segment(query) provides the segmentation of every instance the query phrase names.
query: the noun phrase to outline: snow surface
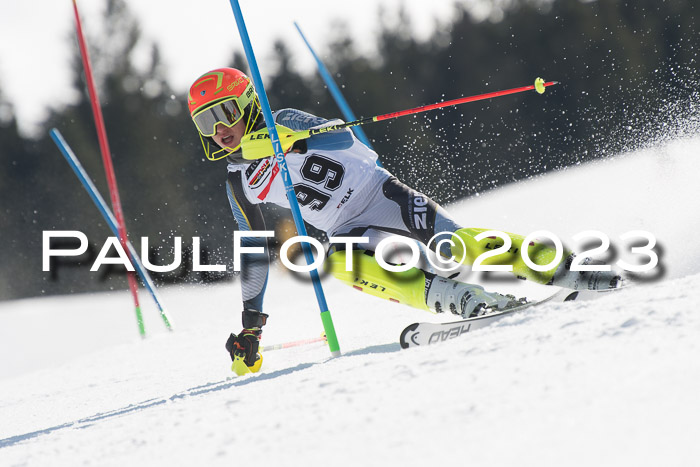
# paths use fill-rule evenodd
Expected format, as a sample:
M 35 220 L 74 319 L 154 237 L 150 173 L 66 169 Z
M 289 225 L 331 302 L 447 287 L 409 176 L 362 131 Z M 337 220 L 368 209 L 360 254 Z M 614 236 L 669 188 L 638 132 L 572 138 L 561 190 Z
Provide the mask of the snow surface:
M 607 233 L 623 258 L 627 247 L 617 238 L 622 232 L 644 229 L 657 235 L 661 262 L 656 275 L 638 286 L 588 301 L 550 304 L 520 313 L 457 340 L 425 348 L 401 350 L 397 342 L 401 329 L 416 320 L 440 321 L 445 318 L 368 297 L 330 279 L 323 280 L 344 356 L 332 360 L 323 344 L 267 352 L 261 373 L 233 378 L 223 345 L 229 332 L 240 330 L 240 284 L 170 287 L 161 291 L 177 329 L 167 334 L 145 292 L 141 293 L 150 337 L 138 339 L 129 292 L 39 298 L 0 303 L 0 465 L 341 465 L 696 465 L 700 450 L 696 442 L 700 434 L 700 314 L 700 244 L 692 240 L 700 228 L 700 191 L 696 179 L 700 171 L 700 138 L 675 141 L 666 145 L 523 182 L 447 207 L 463 224 L 523 233 L 547 228 L 567 242 L 579 231 L 594 229 Z M 273 270 L 265 307 L 271 316 L 262 338 L 265 345 L 318 336 L 323 331 L 311 286 L 281 270 Z M 547 294 L 550 288 L 506 281 L 485 282 L 487 288 Z

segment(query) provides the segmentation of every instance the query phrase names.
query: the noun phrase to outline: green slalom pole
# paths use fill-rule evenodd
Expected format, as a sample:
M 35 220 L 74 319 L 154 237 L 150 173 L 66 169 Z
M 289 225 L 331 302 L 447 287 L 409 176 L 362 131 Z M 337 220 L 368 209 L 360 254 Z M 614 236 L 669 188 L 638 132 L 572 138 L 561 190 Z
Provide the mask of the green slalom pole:
M 77 37 L 85 74 L 86 82 L 96 128 L 100 150 L 104 166 L 115 218 L 117 223 L 120 243 L 122 247 L 128 254 L 127 243 L 128 239 L 124 216 L 121 203 L 114 170 L 111 153 L 109 147 L 105 125 L 92 72 L 87 46 L 83 32 L 76 0 L 73 0 Z M 133 299 L 139 332 L 142 337 L 146 337 L 146 333 L 138 295 L 138 285 L 133 271 L 127 271 L 126 275 L 129 288 Z
M 297 231 L 300 236 L 308 236 L 290 176 L 285 157 L 266 93 L 264 87 L 256 59 L 238 0 L 230 0 L 236 22 L 250 68 L 253 81 L 260 100 L 263 114 L 272 144 L 277 165 L 285 185 L 286 193 L 290 206 Z M 332 319 L 321 284 L 318 272 L 315 268 L 310 273 L 321 314 L 322 323 L 327 337 L 329 348 L 333 357 L 341 356 L 340 349 Z M 301 242 L 302 248 L 308 265 L 315 261 L 308 242 Z
M 58 130 L 54 128 L 49 131 L 50 135 L 73 171 L 93 201 L 107 223 L 107 225 L 115 236 L 119 236 L 117 222 L 107 203 L 101 195 L 88 174 L 73 151 Z M 159 311 L 164 324 L 169 331 L 174 330 L 162 300 L 157 293 L 156 287 L 151 278 L 147 270 L 144 266 L 131 242 L 127 240 L 126 244 L 135 269 L 143 283 L 150 293 Z M 140 328 L 143 328 L 143 318 L 141 314 L 140 319 L 137 315 L 137 322 Z

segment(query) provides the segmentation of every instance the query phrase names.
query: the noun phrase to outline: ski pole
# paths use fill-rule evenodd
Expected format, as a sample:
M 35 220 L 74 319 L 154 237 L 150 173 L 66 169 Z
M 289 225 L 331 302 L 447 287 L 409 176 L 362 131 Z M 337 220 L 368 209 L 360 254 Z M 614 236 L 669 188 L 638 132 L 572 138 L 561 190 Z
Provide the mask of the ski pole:
M 278 125 L 277 129 L 284 152 L 288 152 L 295 142 L 319 134 L 391 119 L 446 107 L 518 93 L 534 90 L 541 95 L 545 92 L 545 88 L 559 83 L 555 81 L 547 82 L 538 77 L 533 85 L 498 91 L 460 98 L 371 117 L 363 118 L 349 122 L 314 129 L 299 131 L 294 131 Z M 272 156 L 274 154 L 269 138 L 269 134 L 263 129 L 245 136 L 242 140 L 241 146 L 244 159 L 258 159 Z
M 118 228 L 118 236 L 123 249 L 127 252 L 127 232 L 110 151 L 103 117 L 93 77 L 86 43 L 83 32 L 76 0 L 73 1 L 76 24 L 76 29 L 86 80 L 89 95 L 98 136 L 99 145 L 102 156 L 112 204 Z M 127 281 L 133 298 L 140 336 L 145 337 L 146 333 L 138 296 L 138 285 L 133 272 L 127 270 Z
M 118 236 L 118 227 L 114 216 L 110 210 L 107 203 L 101 195 L 74 153 L 59 131 L 55 128 L 50 130 L 50 135 L 68 163 L 88 193 L 102 215 L 114 235 Z M 131 256 L 135 268 L 145 286 L 149 291 L 159 310 L 162 319 L 167 329 L 171 331 L 173 330 L 171 322 L 157 293 L 155 285 L 140 259 L 133 245 L 127 240 L 128 251 Z
M 327 342 L 325 335 L 319 337 L 295 341 L 284 343 L 265 346 L 261 346 L 261 351 L 270 351 L 283 349 L 300 346 L 307 345 L 320 342 Z

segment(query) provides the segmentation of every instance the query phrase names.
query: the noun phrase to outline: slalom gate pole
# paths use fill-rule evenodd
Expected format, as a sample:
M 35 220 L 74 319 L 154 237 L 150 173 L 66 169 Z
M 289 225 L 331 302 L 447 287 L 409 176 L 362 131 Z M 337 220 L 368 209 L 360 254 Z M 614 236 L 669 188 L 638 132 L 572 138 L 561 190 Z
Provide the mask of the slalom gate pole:
M 286 162 L 285 155 L 282 148 L 256 59 L 238 0 L 230 0 L 230 2 L 251 72 L 254 84 L 259 97 L 264 117 L 274 151 L 276 162 L 285 185 L 286 193 L 297 230 L 300 236 L 308 236 L 307 233 Z M 325 297 L 317 269 L 312 269 L 310 274 L 320 310 L 321 318 L 332 356 L 336 357 L 341 355 L 340 349 L 330 312 Z M 308 265 L 314 264 L 314 258 L 309 243 L 301 242 L 303 252 Z
M 326 67 L 322 61 L 318 56 L 305 36 L 297 22 L 293 23 L 316 62 L 320 75 L 328 87 L 331 94 L 342 113 L 346 121 L 352 121 L 357 120 L 348 103 Z M 358 139 L 372 150 L 374 149 L 365 133 L 359 125 L 352 128 L 352 130 Z M 383 167 L 378 158 L 377 165 Z
M 111 200 L 118 228 L 118 237 L 123 248 L 128 254 L 127 241 L 127 233 L 109 147 L 103 118 L 94 82 L 86 43 L 84 37 L 76 0 L 73 0 L 77 35 L 89 94 L 98 135 L 99 144 L 110 193 Z M 146 333 L 138 296 L 138 285 L 133 272 L 127 270 L 127 279 L 135 306 L 136 317 L 140 335 L 145 338 Z
M 118 226 L 116 221 L 106 202 L 102 197 L 76 156 L 61 134 L 57 129 L 51 129 L 50 135 L 59 149 L 95 204 L 115 236 L 118 236 Z M 158 308 L 162 319 L 167 329 L 171 331 L 173 330 L 170 319 L 157 293 L 156 288 L 147 270 L 143 265 L 136 251 L 131 243 L 127 240 L 128 252 L 133 260 L 133 264 L 143 283 L 150 293 Z

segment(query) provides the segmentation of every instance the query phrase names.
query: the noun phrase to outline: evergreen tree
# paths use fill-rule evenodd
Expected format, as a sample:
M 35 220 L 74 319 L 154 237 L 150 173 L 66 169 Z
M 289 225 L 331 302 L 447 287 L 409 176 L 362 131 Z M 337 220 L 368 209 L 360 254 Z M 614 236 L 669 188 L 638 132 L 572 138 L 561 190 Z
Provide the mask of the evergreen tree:
M 490 13 L 477 12 L 472 3 L 458 3 L 452 20 L 442 23 L 428 40 L 417 40 L 409 16 L 401 10 L 392 17 L 384 11 L 375 55 L 360 54 L 343 21 L 330 25 L 327 46 L 317 49 L 357 116 L 365 117 L 473 94 L 530 84 L 538 76 L 562 82 L 542 95 L 524 94 L 459 106 L 363 127 L 386 167 L 404 181 L 443 203 L 540 173 L 607 156 L 667 138 L 697 132 L 699 23 L 698 4 L 691 0 L 598 0 L 514 0 L 492 3 Z M 211 262 L 231 264 L 230 236 L 235 226 L 225 193 L 225 161 L 206 162 L 186 105 L 186 93 L 171 89 L 158 46 L 144 42 L 139 24 L 123 0 L 109 0 L 96 37 L 87 37 L 130 238 L 138 248 L 141 236 L 148 236 L 154 249 L 151 260 L 170 263 L 174 236 L 182 236 L 186 247 L 194 235 L 200 236 Z M 93 255 L 111 233 L 48 135 L 48 128 L 57 127 L 78 156 L 105 199 L 109 198 L 79 51 L 73 39 L 72 73 L 79 100 L 62 108 L 48 109 L 42 137 L 30 138 L 19 134 L 9 96 L 0 94 L 0 186 L 2 226 L 0 280 L 0 298 L 127 287 L 123 273 L 111 269 L 98 276 L 86 272 L 89 257 L 61 261 L 55 273 L 41 273 L 41 231 L 46 230 L 81 230 L 89 236 Z M 296 69 L 292 45 L 279 40 L 266 67 L 268 91 L 273 108 L 294 107 L 328 118 L 342 116 L 316 71 Z M 214 280 L 227 276 L 190 274 L 183 268 L 175 273 L 155 276 L 161 282 Z M 144 48 L 151 51 L 149 65 L 137 68 L 133 56 Z M 231 55 L 230 65 L 247 71 L 244 55 L 237 51 Z M 267 208 L 270 228 L 288 212 Z

